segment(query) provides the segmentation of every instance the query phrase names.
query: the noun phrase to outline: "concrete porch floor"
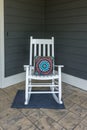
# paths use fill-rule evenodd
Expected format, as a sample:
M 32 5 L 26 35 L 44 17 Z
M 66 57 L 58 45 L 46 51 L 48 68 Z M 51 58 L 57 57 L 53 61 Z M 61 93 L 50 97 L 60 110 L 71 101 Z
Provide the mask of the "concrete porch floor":
M 66 109 L 61 110 L 49 109 L 14 109 L 10 107 L 12 103 L 18 89 L 24 89 L 24 83 L 20 83 L 16 85 L 15 85 L 2 89 L 0 89 L 0 130 L 87 130 L 87 91 L 84 91 L 67 84 L 63 83 L 63 98 Z

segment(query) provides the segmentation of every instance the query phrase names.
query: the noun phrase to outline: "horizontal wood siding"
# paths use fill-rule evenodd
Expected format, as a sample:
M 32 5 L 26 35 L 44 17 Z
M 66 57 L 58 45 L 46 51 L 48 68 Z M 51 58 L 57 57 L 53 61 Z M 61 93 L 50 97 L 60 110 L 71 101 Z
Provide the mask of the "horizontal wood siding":
M 87 79 L 87 0 L 59 0 L 61 1 L 55 0 L 46 1 L 46 28 L 47 36 L 53 35 L 55 38 L 55 44 L 56 64 L 64 64 L 65 68 L 64 66 L 63 72 L 80 78 Z
M 32 35 L 35 36 L 39 35 L 40 37 L 43 36 L 44 26 L 44 0 L 5 0 L 5 17 L 4 15 L 5 22 L 5 75 L 6 77 L 9 76 L 19 73 L 23 72 L 23 65 L 28 63 L 29 59 L 29 51 L 28 36 Z

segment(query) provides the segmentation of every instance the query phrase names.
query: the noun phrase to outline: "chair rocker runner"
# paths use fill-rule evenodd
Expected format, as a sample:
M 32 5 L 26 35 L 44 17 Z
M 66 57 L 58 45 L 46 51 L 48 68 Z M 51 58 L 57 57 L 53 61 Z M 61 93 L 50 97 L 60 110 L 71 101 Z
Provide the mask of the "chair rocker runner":
M 29 102 L 32 93 L 33 94 L 44 94 L 42 93 L 48 94 L 48 93 L 52 94 L 53 97 L 57 103 L 62 104 L 62 89 L 61 72 L 61 67 L 62 69 L 63 65 L 55 65 L 54 62 L 54 37 L 53 37 L 50 39 L 33 39 L 32 35 L 30 38 L 30 59 L 29 65 L 24 65 L 24 68 L 26 72 L 25 90 L 25 103 L 23 104 L 27 105 Z M 36 91 L 31 88 L 35 87 L 33 88 L 38 87 L 39 88 L 43 87 L 44 88 L 49 87 L 49 90 L 46 89 L 45 91 L 36 89 Z M 34 82 L 32 81 L 36 81 L 36 83 Z M 39 84 L 38 82 L 39 80 Z

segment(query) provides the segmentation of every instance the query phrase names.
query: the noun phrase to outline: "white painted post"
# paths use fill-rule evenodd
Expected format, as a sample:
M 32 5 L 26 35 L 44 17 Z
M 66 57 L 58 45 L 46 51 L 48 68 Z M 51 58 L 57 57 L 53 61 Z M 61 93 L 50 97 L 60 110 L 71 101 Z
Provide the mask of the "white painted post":
M 4 0 L 0 0 L 0 88 L 2 88 L 3 87 L 5 82 L 4 81 L 5 76 L 4 78 L 5 71 L 4 73 L 5 69 L 4 67 L 5 65 L 4 52 Z

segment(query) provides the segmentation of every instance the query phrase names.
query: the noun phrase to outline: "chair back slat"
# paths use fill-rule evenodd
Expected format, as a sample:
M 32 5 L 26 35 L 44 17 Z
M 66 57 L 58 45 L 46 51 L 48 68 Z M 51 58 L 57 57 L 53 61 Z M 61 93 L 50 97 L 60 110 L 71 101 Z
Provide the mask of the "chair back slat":
M 43 44 L 43 56 L 47 56 L 45 55 L 46 53 L 46 46 L 47 45 Z
M 53 42 L 52 47 L 52 55 L 54 58 L 54 37 L 52 37 L 52 44 Z
M 37 54 L 37 47 L 35 43 L 34 45 L 34 56 L 38 55 Z
M 34 57 L 37 56 L 53 56 L 54 58 L 54 37 L 53 37 L 50 39 L 33 39 L 32 35 L 30 38 L 30 63 L 28 64 L 33 65 L 34 65 Z
M 41 44 L 39 44 L 39 56 L 41 56 Z
M 50 44 L 47 45 L 47 51 L 48 49 L 47 54 L 49 57 L 50 55 Z
M 32 37 L 30 37 L 30 57 L 29 62 L 30 60 L 30 65 L 32 65 L 32 53 L 33 49 L 32 42 Z

